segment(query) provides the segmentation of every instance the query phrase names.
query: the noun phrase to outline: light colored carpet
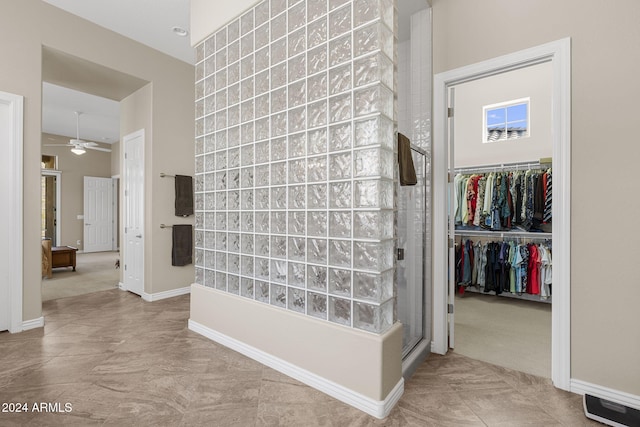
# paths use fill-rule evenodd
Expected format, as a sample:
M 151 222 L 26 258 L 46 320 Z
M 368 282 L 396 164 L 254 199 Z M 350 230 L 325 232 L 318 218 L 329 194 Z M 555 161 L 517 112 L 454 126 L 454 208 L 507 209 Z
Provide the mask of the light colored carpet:
M 115 268 L 115 263 L 119 256 L 119 252 L 99 252 L 95 253 L 77 253 L 75 273 L 71 268 L 59 268 L 53 269 L 53 275 L 52 279 L 42 278 L 42 299 L 45 301 L 74 296 L 117 288 L 119 281 L 119 270 Z
M 456 296 L 455 307 L 455 352 L 471 358 L 527 373 L 548 378 L 551 378 L 551 304 L 533 302 L 467 292 L 463 297 Z

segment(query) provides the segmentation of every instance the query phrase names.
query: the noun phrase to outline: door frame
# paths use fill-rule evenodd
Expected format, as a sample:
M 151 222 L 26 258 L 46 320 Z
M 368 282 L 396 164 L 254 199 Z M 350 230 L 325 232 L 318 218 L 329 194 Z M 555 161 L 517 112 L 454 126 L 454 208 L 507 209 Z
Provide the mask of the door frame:
M 56 224 L 55 232 L 56 236 L 56 242 L 58 245 L 61 241 L 61 208 L 62 210 L 61 201 L 62 181 L 61 177 L 62 171 L 58 170 L 48 169 L 42 169 L 41 176 L 54 176 L 56 179 L 56 212 L 55 216 Z
M 9 177 L 7 184 L 10 195 L 5 208 L 6 221 L 3 225 L 11 243 L 11 249 L 8 253 L 9 301 L 9 332 L 14 333 L 21 332 L 23 328 L 23 200 L 23 113 L 24 100 L 23 96 L 0 91 L 0 103 L 8 105 L 11 117 L 9 119 L 9 138 L 11 142 L 5 149 L 5 154 L 10 160 L 9 168 L 5 172 L 5 176 Z
M 571 43 L 570 37 L 437 74 L 434 78 L 433 221 L 433 263 L 434 315 L 432 352 L 444 355 L 448 349 L 447 318 L 448 254 L 448 203 L 447 199 L 448 169 L 447 103 L 449 89 L 458 84 L 550 61 L 553 69 L 552 117 L 554 194 L 563 196 L 554 198 L 553 209 L 553 250 L 554 263 L 552 282 L 562 286 L 554 286 L 552 310 L 552 354 L 551 379 L 556 387 L 565 390 L 570 390 L 571 345 L 570 310 L 571 267 L 570 262 L 571 170 Z
M 112 193 L 113 209 L 112 224 L 113 222 L 112 231 L 112 251 L 119 251 L 119 231 L 120 223 L 119 219 L 120 191 L 120 175 L 118 174 L 116 175 L 112 175 Z
M 122 191 L 120 196 L 123 201 L 122 205 L 123 209 L 122 221 L 123 233 L 123 242 L 121 250 L 122 255 L 121 268 L 127 269 L 127 237 L 124 228 L 127 224 L 126 215 L 128 207 L 128 198 L 126 192 L 129 177 L 127 174 L 126 161 L 127 145 L 129 141 L 139 137 L 142 138 L 142 159 L 143 169 L 145 166 L 145 130 L 141 129 L 126 135 L 122 139 L 121 159 L 122 185 Z M 145 237 L 146 233 L 142 232 L 142 269 L 141 273 L 142 281 L 142 289 L 140 294 L 141 298 L 145 291 Z M 143 175 L 142 190 L 140 193 L 144 199 L 141 202 L 141 222 L 143 231 L 145 228 L 145 221 L 144 178 L 144 172 Z M 126 275 L 126 270 L 123 273 L 123 290 L 127 291 L 131 291 L 128 285 Z

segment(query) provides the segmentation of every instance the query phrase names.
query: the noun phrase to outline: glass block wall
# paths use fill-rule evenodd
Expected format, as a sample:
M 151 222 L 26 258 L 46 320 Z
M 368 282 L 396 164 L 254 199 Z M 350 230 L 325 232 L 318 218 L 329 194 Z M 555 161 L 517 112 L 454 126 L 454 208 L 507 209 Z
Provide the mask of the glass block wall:
M 196 85 L 196 283 L 346 326 L 381 333 L 394 323 L 394 186 L 395 163 L 394 111 L 395 0 L 264 0 L 197 46 Z

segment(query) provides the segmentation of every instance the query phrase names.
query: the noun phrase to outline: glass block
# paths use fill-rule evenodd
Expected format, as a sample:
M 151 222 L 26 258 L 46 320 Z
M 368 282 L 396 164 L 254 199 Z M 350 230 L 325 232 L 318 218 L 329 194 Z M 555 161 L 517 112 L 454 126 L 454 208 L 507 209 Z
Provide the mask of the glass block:
M 253 210 L 254 208 L 254 191 L 252 190 L 242 190 L 241 193 L 241 209 L 246 210 Z
M 256 64 L 256 70 L 258 73 L 255 79 L 255 93 L 256 97 L 257 97 L 268 92 L 270 88 L 270 72 L 267 68 L 263 71 L 258 68 L 258 64 Z M 258 114 L 259 109 L 256 100 L 256 117 L 260 117 L 265 114 Z M 268 68 L 268 62 L 265 67 Z
M 255 233 L 268 233 L 270 224 L 270 216 L 269 212 L 255 211 Z
M 255 26 L 259 26 L 265 23 L 269 20 L 270 16 L 269 7 L 269 0 L 264 0 L 256 5 L 254 10 L 254 14 Z
M 327 286 L 327 268 L 319 266 L 311 265 L 307 265 L 307 288 L 310 289 L 326 292 Z
M 254 37 L 253 33 L 250 33 L 243 36 L 242 35 L 241 42 L 241 57 L 243 57 L 250 54 L 254 51 Z
M 269 280 L 269 266 L 270 264 L 268 259 L 260 258 L 256 258 L 255 261 L 255 274 L 257 278 L 265 279 Z
M 216 150 L 220 150 L 226 148 L 227 148 L 227 130 L 223 130 L 221 131 L 216 132 L 215 137 L 215 148 Z M 208 138 L 204 139 L 207 143 L 207 150 L 205 151 L 213 151 L 212 142 L 212 140 Z
M 216 272 L 214 271 L 209 270 L 205 271 L 205 286 L 213 288 L 215 288 L 216 276 Z
M 211 230 L 215 229 L 215 212 L 208 212 L 204 213 L 204 224 L 205 228 L 207 228 Z M 199 213 L 200 217 L 201 216 L 203 214 Z
M 343 123 L 345 124 L 334 125 L 329 128 L 330 151 L 336 151 L 351 148 L 352 142 L 352 128 L 350 123 Z
M 354 251 L 353 262 L 354 268 L 376 271 L 382 271 L 393 267 L 393 258 L 394 252 L 392 239 L 380 242 L 354 242 Z
M 333 123 L 350 119 L 351 117 L 352 106 L 351 99 L 351 92 L 335 96 L 329 99 L 329 104 L 330 108 L 329 115 L 329 119 L 330 123 Z
M 286 308 L 286 286 L 271 284 L 270 287 L 270 304 L 279 307 Z
M 306 81 L 303 80 L 298 82 L 290 84 L 288 88 L 288 103 L 289 108 L 300 106 L 305 104 L 306 100 Z
M 287 132 L 287 112 L 283 112 L 271 116 L 271 130 L 272 136 L 285 136 Z
M 214 77 L 209 77 L 205 79 L 204 84 L 204 91 L 203 95 L 206 96 L 213 94 L 215 91 L 215 81 Z
M 393 238 L 393 211 L 389 210 L 383 210 L 379 211 L 360 211 L 354 212 L 354 238 L 377 239 L 388 239 Z
M 304 183 L 306 179 L 306 160 L 304 159 L 292 160 L 288 162 L 289 168 L 288 182 L 291 184 L 300 183 Z
M 393 188 L 392 181 L 384 180 L 359 180 L 354 182 L 354 207 L 359 208 L 374 208 L 393 209 Z
M 292 57 L 305 51 L 306 49 L 306 36 L 304 28 L 301 28 L 288 35 L 288 56 Z
M 196 118 L 198 118 L 204 115 L 205 113 L 205 105 L 204 100 L 198 100 L 200 101 L 196 101 Z M 202 153 L 202 149 L 198 150 L 200 151 L 196 150 L 196 154 L 200 154 Z M 200 138 L 196 140 L 197 144 L 199 139 L 200 143 L 201 143 L 203 138 Z
M 288 257 L 290 260 L 305 261 L 305 257 L 306 253 L 305 251 L 306 245 L 306 239 L 303 237 L 289 237 L 289 253 Z
M 200 119 L 197 119 L 196 121 L 195 132 L 196 136 L 202 136 L 204 133 L 204 118 Z
M 241 120 L 243 123 L 254 119 L 254 104 L 253 100 L 242 102 L 241 107 Z M 245 84 L 246 80 L 242 82 L 242 89 L 244 92 Z M 247 99 L 245 97 L 243 91 L 243 99 Z M 252 79 L 250 79 L 246 81 L 252 81 Z M 253 95 L 251 94 L 249 97 Z M 252 87 L 251 90 L 252 92 Z
M 264 117 L 264 118 L 256 120 L 255 125 L 255 137 L 257 141 L 264 140 L 268 139 L 270 134 L 270 120 L 268 117 Z
M 287 271 L 287 262 L 283 260 L 271 260 L 271 277 L 270 275 L 272 281 L 282 283 L 286 283 Z
M 259 256 L 269 256 L 270 246 L 270 239 L 268 235 L 255 234 L 255 254 Z
M 327 241 L 324 239 L 311 238 L 307 240 L 307 261 L 310 262 L 322 264 L 327 264 Z
M 253 143 L 248 145 L 243 145 L 241 148 L 241 166 L 248 166 L 253 165 L 254 161 L 254 147 Z M 243 172 L 249 169 L 251 172 L 251 186 L 253 186 L 253 168 L 243 168 Z M 241 179 L 242 182 L 242 176 Z
M 216 158 L 222 156 L 224 160 L 220 168 L 218 169 L 226 169 L 226 151 L 222 151 L 222 152 L 214 154 L 212 153 L 204 156 L 200 156 L 200 160 L 204 159 L 204 165 L 199 167 L 205 169 L 203 170 L 208 172 L 215 170 Z
M 317 209 L 326 208 L 326 201 L 327 193 L 326 184 L 316 184 L 308 186 L 308 198 L 307 207 L 311 209 Z
M 254 244 L 255 238 L 254 234 L 244 233 L 241 236 L 241 253 L 250 255 L 254 253 Z
M 354 302 L 354 327 L 376 333 L 382 333 L 389 329 L 393 324 L 393 300 L 390 300 L 380 305 L 374 305 L 361 302 Z
M 300 288 L 304 288 L 305 286 L 307 274 L 307 269 L 306 265 L 301 263 L 295 262 L 289 262 L 289 274 L 287 277 L 288 281 L 287 283 L 291 286 L 296 286 Z
M 310 22 L 321 16 L 325 15 L 327 12 L 327 4 L 326 0 L 307 0 L 307 20 Z
M 216 233 L 215 233 L 211 231 L 207 231 L 206 233 L 205 231 L 205 248 L 210 249 L 215 249 L 216 247 Z
M 287 241 L 286 236 L 279 236 L 275 235 L 271 237 L 271 249 L 270 256 L 276 258 L 285 258 L 287 255 Z
M 226 110 L 222 110 L 215 114 L 215 121 L 212 115 L 205 118 L 206 122 L 206 128 L 205 130 L 209 133 L 215 129 L 221 129 L 227 127 L 227 114 Z
M 242 144 L 247 144 L 255 142 L 254 133 L 254 122 L 250 121 L 241 125 L 241 132 L 242 136 L 241 140 Z
M 287 82 L 286 62 L 280 63 L 282 64 L 275 65 L 271 67 L 271 88 L 273 89 L 278 88 L 286 84 Z M 275 111 L 272 107 L 272 111 Z
M 306 129 L 306 107 L 302 106 L 288 111 L 288 124 L 290 133 L 298 132 Z
M 329 240 L 329 265 L 340 267 L 351 267 L 351 241 L 345 240 Z
M 215 53 L 215 35 L 214 35 L 204 41 L 204 57 L 208 57 Z
M 307 308 L 307 314 L 314 317 L 326 320 L 327 316 L 327 296 L 311 292 L 308 292 L 307 295 L 308 299 Z
M 200 210 L 204 209 L 204 194 L 199 193 L 195 193 L 195 208 L 196 210 Z M 196 178 L 196 182 L 200 181 L 201 183 L 202 179 L 201 180 L 202 176 L 197 176 Z
M 304 26 L 306 22 L 306 6 L 303 1 L 288 10 L 288 31 L 292 32 L 297 29 Z
M 241 230 L 244 232 L 254 232 L 254 221 L 253 212 L 242 212 L 241 215 Z
M 392 61 L 383 54 L 379 53 L 373 55 L 361 58 L 354 61 L 354 83 L 355 87 L 371 84 L 372 83 L 381 82 L 391 89 L 393 86 L 393 77 L 394 67 Z
M 226 273 L 216 271 L 215 276 L 215 288 L 219 290 L 226 291 L 227 289 L 226 284 L 226 280 L 227 276 Z
M 241 140 L 240 137 L 240 128 L 241 127 L 238 126 L 228 129 L 227 134 L 227 138 L 228 146 L 231 147 L 240 145 Z
M 351 301 L 346 299 L 338 298 L 333 296 L 329 296 L 329 308 L 328 317 L 329 321 L 347 326 L 351 326 Z
M 255 209 L 269 209 L 270 205 L 270 196 L 268 188 L 260 188 L 256 190 L 255 195 L 254 203 Z
M 312 49 L 314 47 L 326 42 L 328 37 L 328 28 L 327 19 L 323 18 L 309 24 L 307 30 L 307 43 L 308 49 Z M 326 4 L 325 6 L 325 12 L 326 10 Z
M 354 54 L 356 57 L 373 51 L 380 50 L 390 58 L 393 58 L 393 50 L 394 38 L 392 32 L 383 24 L 378 22 L 358 29 L 354 33 Z
M 236 252 L 236 253 L 240 251 L 240 235 L 237 233 L 230 233 L 232 232 L 228 233 L 228 250 L 231 252 Z
M 240 152 L 238 148 L 234 148 L 226 152 L 219 152 L 215 155 L 217 156 L 216 165 L 219 169 L 233 168 L 237 168 L 240 164 Z
M 337 211 L 330 211 L 329 214 L 329 237 L 347 238 L 351 237 L 351 212 Z
M 287 187 L 271 187 L 271 207 L 274 209 L 286 209 L 287 205 Z
M 195 233 L 194 242 L 196 248 L 203 248 L 204 246 L 204 232 L 199 230 L 198 229 Z
M 271 10 L 271 17 L 274 17 L 285 11 L 287 7 L 287 0 L 270 0 Z
M 254 299 L 254 280 L 250 278 L 243 277 L 241 280 L 241 284 L 240 295 L 246 298 L 253 299 Z
M 346 6 L 341 8 L 333 11 L 329 13 L 329 38 L 334 38 L 339 36 L 345 33 L 351 29 L 351 9 L 350 4 Z
M 270 155 L 270 141 L 264 141 L 262 142 L 257 142 L 255 145 L 255 151 L 254 149 L 255 157 L 255 163 L 264 163 L 269 161 Z
M 240 208 L 240 196 L 238 191 L 229 191 L 227 194 L 227 208 L 230 210 L 235 210 Z
M 328 60 L 327 45 L 324 43 L 310 50 L 307 54 L 307 64 L 308 74 L 311 75 L 324 70 L 327 68 Z
M 307 214 L 307 231 L 308 235 L 313 236 L 326 236 L 327 228 L 327 212 L 319 211 L 309 211 Z
M 306 293 L 304 289 L 299 289 L 290 287 L 288 290 L 288 309 L 294 311 L 301 313 L 305 313 L 306 309 Z
M 306 155 L 306 133 L 299 133 L 297 134 L 288 136 L 288 158 L 292 159 L 293 158 L 304 156 Z
M 287 41 L 285 37 L 281 39 L 276 41 L 271 44 L 271 65 L 279 64 L 287 58 Z M 280 32 L 280 29 L 277 28 L 277 23 L 275 19 L 272 25 L 272 36 Z
M 239 169 L 233 169 L 228 171 L 229 180 L 228 183 L 228 188 L 231 189 L 235 189 L 239 188 L 240 178 L 240 173 Z
M 227 229 L 231 231 L 238 231 L 240 228 L 240 213 L 236 211 L 232 211 L 228 213 L 227 224 Z
M 334 180 L 347 179 L 351 177 L 351 152 L 345 152 L 341 153 L 337 153 L 329 155 L 329 179 Z
M 255 61 L 253 55 L 249 55 L 241 60 L 241 78 L 246 79 L 252 76 L 255 72 Z M 250 94 L 243 86 L 243 99 L 247 99 L 247 97 L 253 96 L 253 80 L 251 78 L 251 90 Z
M 357 117 L 373 113 L 382 113 L 389 117 L 393 117 L 393 106 L 394 102 L 393 93 L 385 87 L 381 85 L 377 85 L 354 91 L 354 112 Z
M 195 271 L 195 283 L 202 284 L 200 285 L 205 285 L 204 277 L 205 275 L 205 271 L 201 268 L 197 268 L 196 266 Z
M 216 229 L 222 231 L 226 230 L 227 224 L 226 218 L 227 214 L 222 212 L 223 213 L 216 213 Z
M 326 100 L 322 100 L 309 105 L 308 106 L 308 119 L 307 128 L 313 128 L 326 125 L 327 123 L 327 113 L 328 109 Z
M 326 156 L 320 156 L 318 157 L 311 157 L 307 159 L 307 178 L 308 182 L 312 182 L 327 181 L 327 161 Z
M 326 71 L 312 76 L 307 79 L 307 98 L 309 102 L 310 102 L 324 98 L 327 94 L 327 89 L 328 79 Z
M 216 269 L 220 271 L 226 271 L 227 267 L 227 254 L 224 252 L 216 252 Z
M 287 158 L 287 143 L 286 138 L 276 138 L 271 141 L 271 162 L 275 162 L 279 160 L 283 160 Z
M 294 235 L 304 235 L 306 228 L 305 223 L 306 225 L 306 213 L 302 211 L 293 211 L 288 213 L 288 230 L 289 234 Z
M 250 9 L 249 11 L 244 14 L 240 17 L 240 27 L 241 35 L 247 34 L 249 32 L 254 28 L 254 13 L 253 9 Z
M 256 300 L 261 302 L 268 303 L 269 299 L 270 287 L 268 283 L 260 281 L 255 281 L 255 298 Z
M 254 269 L 253 268 L 253 257 L 247 256 L 242 256 L 241 259 L 241 274 L 247 276 L 253 276 Z
M 337 94 L 351 89 L 352 76 L 351 65 L 350 63 L 331 69 L 329 73 L 329 85 L 331 94 Z
M 240 57 L 240 44 L 239 40 L 236 40 L 228 45 L 227 48 L 227 59 L 229 63 L 230 64 L 234 63 L 238 61 Z
M 279 185 L 286 184 L 287 180 L 287 164 L 288 163 L 284 162 L 271 163 L 271 185 Z
M 330 208 L 350 208 L 352 201 L 351 182 L 331 182 L 329 185 L 329 204 Z
M 229 102 L 228 97 L 228 92 L 230 92 L 226 89 L 222 89 L 216 93 L 215 100 L 216 104 L 215 105 L 215 110 L 217 111 L 225 109 L 228 106 L 233 105 L 233 103 Z M 209 113 L 212 109 L 208 109 Z
M 326 129 L 317 129 L 308 133 L 308 154 L 318 154 L 325 153 L 327 148 L 327 133 Z
M 232 85 L 227 88 L 227 102 L 228 106 L 236 104 L 240 101 L 240 87 L 239 83 L 237 83 Z M 216 98 L 217 104 L 218 102 L 218 96 L 217 94 Z
M 237 126 L 240 122 L 240 106 L 238 105 L 234 105 L 227 110 L 227 122 L 229 127 Z
M 201 261 L 202 264 L 202 257 L 204 257 L 204 266 L 207 268 L 211 269 L 215 269 L 215 252 L 211 251 L 206 251 L 206 255 L 201 251 L 197 251 L 197 255 L 196 258 L 198 258 L 198 252 L 200 253 Z
M 271 211 L 271 233 L 280 234 L 286 234 L 286 212 L 275 211 Z
M 301 185 L 302 186 L 289 186 L 289 194 L 288 205 L 289 209 L 306 209 L 306 190 L 305 186 Z
M 231 273 L 235 273 L 238 274 L 240 270 L 240 257 L 239 255 L 230 253 L 229 255 L 228 253 L 227 264 L 227 271 Z
M 255 180 L 256 186 L 268 186 L 270 182 L 270 169 L 268 164 L 262 164 L 264 165 L 259 165 L 255 167 Z
M 329 271 L 329 293 L 335 295 L 346 297 L 348 298 L 351 297 L 351 270 L 336 269 L 330 268 Z
M 353 152 L 354 156 L 354 177 L 365 177 L 380 176 L 386 178 L 393 179 L 394 167 L 394 156 L 392 151 L 379 148 L 374 148 L 370 149 L 357 150 Z
M 379 115 L 378 116 L 356 121 L 355 124 L 356 146 L 377 145 L 379 144 L 393 151 L 395 143 L 393 122 L 386 117 Z
M 288 61 L 288 82 L 293 82 L 305 77 L 307 73 L 305 55 L 301 54 L 296 57 L 292 58 Z
M 254 47 L 256 51 L 268 45 L 269 41 L 269 26 L 268 24 L 262 25 L 255 29 L 255 42 Z
M 227 85 L 227 72 L 226 68 L 221 70 L 217 71 L 215 75 L 215 82 L 216 86 L 220 88 L 228 86 Z
M 351 34 L 346 34 L 346 35 L 334 40 L 329 42 L 329 66 L 333 66 L 350 60 L 352 56 L 352 41 Z

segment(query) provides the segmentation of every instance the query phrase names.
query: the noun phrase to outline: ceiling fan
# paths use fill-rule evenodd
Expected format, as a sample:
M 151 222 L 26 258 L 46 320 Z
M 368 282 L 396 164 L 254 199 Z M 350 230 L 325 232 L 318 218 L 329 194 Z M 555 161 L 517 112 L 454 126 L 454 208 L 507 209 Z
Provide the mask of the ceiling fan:
M 87 148 L 89 149 L 106 152 L 111 152 L 111 149 L 99 147 L 97 143 L 94 142 L 81 140 L 79 134 L 79 117 L 82 113 L 75 110 L 76 118 L 76 125 L 77 131 L 75 139 L 70 139 L 69 143 L 64 145 L 60 144 L 43 144 L 46 146 L 70 146 L 73 153 L 77 155 L 81 155 L 85 153 Z

